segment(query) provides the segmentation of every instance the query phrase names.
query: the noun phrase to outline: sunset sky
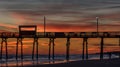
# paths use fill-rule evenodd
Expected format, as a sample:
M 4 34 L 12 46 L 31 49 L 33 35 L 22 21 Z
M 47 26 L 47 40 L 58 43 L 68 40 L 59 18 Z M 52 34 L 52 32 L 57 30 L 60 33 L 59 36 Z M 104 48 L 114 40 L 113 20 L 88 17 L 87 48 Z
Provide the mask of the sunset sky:
M 38 26 L 37 31 L 39 32 L 43 32 L 43 28 L 44 16 L 46 17 L 46 31 L 51 32 L 81 32 L 96 31 L 96 17 L 99 17 L 99 31 L 120 31 L 120 0 L 0 0 L 0 32 L 6 31 L 13 32 L 17 32 L 18 30 L 18 26 L 20 25 L 29 24 L 36 25 Z M 71 50 L 76 50 L 72 52 L 74 53 L 77 53 L 81 51 L 78 47 L 80 47 L 81 49 L 82 39 L 73 39 L 73 44 L 77 44 L 77 45 L 72 47 Z M 65 43 L 62 43 L 60 42 L 63 40 L 59 39 L 58 39 L 56 43 L 58 44 L 58 47 L 55 49 L 60 53 L 64 53 L 65 51 Z M 47 55 L 48 41 L 47 39 L 42 39 L 38 41 L 42 42 L 38 45 L 42 46 L 43 50 L 46 50 L 46 53 Z M 26 49 L 26 54 L 28 50 L 32 46 L 28 44 L 32 44 L 32 40 L 27 39 L 23 42 L 25 43 L 24 48 L 28 48 Z M 9 42 L 9 50 L 13 51 L 14 53 L 15 49 L 15 46 L 16 42 L 10 39 Z M 100 47 L 94 45 L 92 43 L 89 49 L 89 50 L 93 51 Z M 115 39 L 112 39 L 112 44 L 119 44 L 118 43 L 118 39 L 114 40 Z M 98 39 L 95 44 L 98 44 L 99 44 L 100 40 Z M 109 42 L 110 41 L 109 39 L 107 44 L 109 45 L 110 43 Z M 91 43 L 93 42 L 91 41 L 90 41 Z M 94 48 L 95 46 L 97 48 Z M 64 49 L 63 50 L 63 51 L 60 50 Z M 42 52 L 41 49 L 40 52 Z M 62 48 L 57 48 L 60 47 Z M 110 49 L 105 49 L 108 50 Z M 61 45 L 59 44 L 63 44 Z M 92 47 L 93 45 L 94 47 Z M 113 48 L 112 46 L 111 48 Z M 63 45 L 64 44 L 64 47 Z

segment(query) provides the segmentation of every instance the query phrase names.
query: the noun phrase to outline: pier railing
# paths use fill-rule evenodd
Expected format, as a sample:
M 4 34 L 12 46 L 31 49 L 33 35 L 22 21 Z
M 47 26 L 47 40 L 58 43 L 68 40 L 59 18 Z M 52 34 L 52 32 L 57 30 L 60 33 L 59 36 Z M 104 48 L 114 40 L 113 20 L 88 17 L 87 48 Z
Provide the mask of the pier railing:
M 98 37 L 111 38 L 119 38 L 120 36 L 120 32 L 98 32 L 100 33 L 94 32 L 46 32 L 44 35 L 44 32 L 38 32 L 37 31 L 36 36 L 32 35 L 24 35 L 24 36 L 19 34 L 19 32 L 0 32 L 0 38 L 6 37 L 7 38 L 16 38 L 20 37 L 27 38 L 35 38 L 33 37 L 42 38 L 48 38 L 52 37 L 57 38 L 68 38 L 66 37 L 75 38 L 85 38 L 83 37 L 92 38 L 98 38 L 96 37 L 100 38 Z

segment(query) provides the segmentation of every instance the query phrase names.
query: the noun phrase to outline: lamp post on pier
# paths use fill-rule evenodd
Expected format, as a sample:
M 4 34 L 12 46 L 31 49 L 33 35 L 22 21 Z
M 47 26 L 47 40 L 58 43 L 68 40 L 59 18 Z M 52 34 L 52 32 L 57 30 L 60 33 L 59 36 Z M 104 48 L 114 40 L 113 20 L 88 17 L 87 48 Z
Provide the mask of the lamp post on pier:
M 97 27 L 97 37 L 99 32 L 98 29 L 99 31 L 98 23 L 99 25 L 99 17 L 96 17 Z
M 46 17 L 44 15 L 44 36 L 46 36 Z

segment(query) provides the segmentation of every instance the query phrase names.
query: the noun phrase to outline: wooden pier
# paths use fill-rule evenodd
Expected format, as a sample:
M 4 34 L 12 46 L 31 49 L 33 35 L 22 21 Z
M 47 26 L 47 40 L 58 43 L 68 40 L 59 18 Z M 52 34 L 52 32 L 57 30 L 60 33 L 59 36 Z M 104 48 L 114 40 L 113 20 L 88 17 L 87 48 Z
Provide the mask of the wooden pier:
M 36 59 L 38 59 L 39 58 L 38 53 L 38 43 L 39 45 L 38 39 L 43 38 L 49 38 L 49 49 L 48 47 L 49 51 L 48 58 L 50 61 L 52 57 L 52 60 L 54 60 L 55 52 L 54 54 L 55 43 L 54 43 L 56 38 L 66 38 L 66 60 L 69 61 L 69 53 L 71 38 L 81 38 L 83 39 L 82 50 L 82 57 L 83 61 L 85 58 L 87 61 L 88 57 L 88 39 L 91 38 L 101 38 L 100 47 L 100 59 L 103 59 L 104 49 L 104 38 L 118 38 L 119 42 L 119 47 L 120 45 L 120 32 L 36 32 L 37 28 L 37 27 L 33 25 L 31 26 L 19 26 L 19 32 L 0 32 L 0 37 L 2 41 L 1 40 L 0 55 L 0 59 L 2 59 L 3 45 L 5 45 L 6 57 L 6 61 L 8 58 L 8 49 L 7 51 L 8 47 L 7 49 L 8 42 L 6 41 L 10 38 L 15 38 L 17 39 L 16 48 L 16 61 L 18 58 L 18 49 L 19 51 L 18 46 L 20 43 L 21 47 L 21 59 L 23 59 L 23 38 L 32 38 L 34 39 L 33 43 L 32 56 L 33 61 L 35 56 L 34 57 L 35 46 L 36 48 Z M 32 28 L 32 30 L 28 29 L 25 30 L 24 28 Z M 120 51 L 118 52 L 119 54 L 119 58 L 120 56 Z

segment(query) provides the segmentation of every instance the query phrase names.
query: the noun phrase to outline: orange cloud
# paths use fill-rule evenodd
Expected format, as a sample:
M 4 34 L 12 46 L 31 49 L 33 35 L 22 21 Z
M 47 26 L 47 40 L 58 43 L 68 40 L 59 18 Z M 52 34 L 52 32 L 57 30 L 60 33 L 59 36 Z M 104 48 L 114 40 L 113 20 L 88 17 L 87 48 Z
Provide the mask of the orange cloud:
M 50 12 L 46 13 L 43 12 L 43 13 L 36 11 L 15 11 L 11 12 L 11 18 L 12 16 L 14 18 L 19 20 L 16 22 L 14 23 L 18 25 L 31 24 L 38 25 L 38 32 L 43 32 L 44 28 L 42 27 L 44 26 L 43 23 L 44 22 L 43 19 L 44 21 L 43 17 L 40 17 L 46 15 L 47 20 L 46 21 L 46 31 L 53 32 L 73 32 L 71 31 L 75 32 L 79 32 L 83 31 L 81 32 L 92 31 L 96 31 L 96 21 L 95 16 L 92 15 L 88 16 L 84 16 L 83 14 L 83 17 L 80 17 L 78 14 L 82 14 L 79 12 L 73 12 L 75 11 L 71 12 L 73 11 L 67 12 L 63 12 L 56 15 L 54 15 L 54 14 Z M 98 28 L 102 31 L 104 31 L 105 28 L 105 31 L 111 30 L 112 31 L 116 30 L 115 28 L 117 28 L 118 31 L 119 26 L 118 28 L 119 24 L 120 25 L 119 23 L 117 18 L 119 18 L 119 13 L 115 13 L 111 14 L 108 14 L 100 15 L 100 21 L 104 20 L 102 19 L 108 20 L 112 20 L 109 25 L 107 22 L 107 25 L 105 21 L 105 23 L 101 22 L 100 23 L 99 27 L 101 28 Z M 116 21 L 118 25 L 114 25 L 115 22 L 116 24 Z M 117 20 L 113 22 L 114 19 L 117 19 Z M 62 18 L 60 18 L 56 16 L 60 16 Z M 67 16 L 66 14 L 71 14 Z M 111 28 L 109 27 L 114 27 L 114 30 L 113 28 Z M 71 18 L 74 20 L 69 19 Z M 52 15 L 52 20 L 51 18 Z M 65 20 L 68 19 L 67 21 Z M 72 14 L 74 15 L 71 15 Z M 77 16 L 76 15 L 77 13 Z M 107 28 L 108 27 L 110 28 Z
M 94 30 L 94 27 L 96 26 L 90 25 L 84 26 L 78 25 L 64 24 L 47 24 L 46 27 L 46 31 L 49 32 L 79 32 L 77 31 L 81 32 L 79 31 L 84 31 L 88 29 L 88 31 Z M 38 31 L 43 31 L 43 29 L 44 29 L 42 25 L 38 25 Z
M 16 26 L 8 24 L 0 23 L 0 27 L 1 26 L 9 28 L 18 28 Z
M 4 28 L 3 29 L 2 31 L 15 31 L 17 28 L 17 26 L 11 24 L 1 23 L 0 22 L 0 26 Z M 7 30 L 4 30 L 5 29 Z

